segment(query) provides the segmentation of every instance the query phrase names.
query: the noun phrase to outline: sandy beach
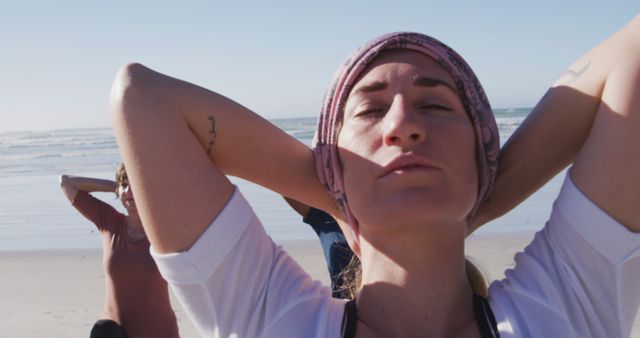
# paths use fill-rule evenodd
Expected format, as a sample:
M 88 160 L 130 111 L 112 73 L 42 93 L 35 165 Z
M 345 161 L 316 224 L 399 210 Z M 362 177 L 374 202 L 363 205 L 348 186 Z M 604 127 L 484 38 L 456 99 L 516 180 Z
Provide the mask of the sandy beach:
M 0 267 L 3 276 L 0 280 L 0 313 L 2 332 L 1 337 L 81 337 L 88 336 L 89 331 L 101 312 L 104 300 L 104 276 L 102 270 L 101 250 L 50 250 L 0 253 Z M 473 257 L 485 272 L 487 279 L 501 278 L 503 269 L 511 265 L 513 254 L 529 240 L 530 236 L 498 235 L 499 239 L 470 238 L 468 255 Z M 328 285 L 329 281 L 325 264 L 318 241 L 283 242 L 283 247 L 301 264 L 310 275 Z M 181 336 L 186 337 L 199 337 L 196 330 L 176 299 L 172 296 L 172 303 L 178 317 Z
M 101 255 L 100 250 L 53 250 L 0 253 L 0 267 L 2 274 L 0 281 L 0 324 L 2 337 L 87 337 L 91 327 L 100 314 L 103 305 L 104 291 Z M 532 238 L 532 234 L 497 234 L 473 236 L 468 239 L 467 254 L 481 267 L 488 281 L 502 278 L 504 270 L 512 266 L 514 254 L 522 249 Z M 328 278 L 324 260 L 317 241 L 299 241 L 282 243 L 285 248 L 306 270 L 312 276 L 328 285 Z M 172 302 L 178 318 L 181 335 L 185 337 L 198 337 L 197 331 L 176 300 L 172 295 Z M 634 337 L 640 337 L 640 331 L 636 328 Z
M 2 273 L 0 280 L 0 337 L 14 338 L 47 337 L 86 337 L 101 313 L 104 302 L 104 279 L 101 250 L 49 250 L 43 251 L 8 252 L 0 253 L 0 269 Z M 325 285 L 329 282 L 324 258 L 317 240 L 284 244 L 287 250 L 314 278 L 322 280 Z M 182 337 L 199 337 L 198 333 L 172 294 L 172 304 L 176 312 Z

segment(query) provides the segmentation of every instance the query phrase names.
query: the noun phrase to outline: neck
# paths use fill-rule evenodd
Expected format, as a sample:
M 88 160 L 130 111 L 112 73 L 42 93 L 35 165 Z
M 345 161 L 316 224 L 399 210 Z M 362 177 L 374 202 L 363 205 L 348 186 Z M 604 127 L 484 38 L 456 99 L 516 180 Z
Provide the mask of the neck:
M 406 337 L 416 336 L 443 337 L 455 336 L 475 323 L 472 304 L 472 291 L 467 278 L 464 254 L 464 230 L 457 234 L 453 231 L 443 231 L 438 233 L 400 235 L 363 233 L 361 239 L 363 276 L 363 285 L 357 300 L 359 319 L 372 330 L 383 336 Z
M 127 224 L 130 229 L 138 231 L 143 231 L 143 228 L 141 220 L 137 212 L 130 212 L 127 217 Z

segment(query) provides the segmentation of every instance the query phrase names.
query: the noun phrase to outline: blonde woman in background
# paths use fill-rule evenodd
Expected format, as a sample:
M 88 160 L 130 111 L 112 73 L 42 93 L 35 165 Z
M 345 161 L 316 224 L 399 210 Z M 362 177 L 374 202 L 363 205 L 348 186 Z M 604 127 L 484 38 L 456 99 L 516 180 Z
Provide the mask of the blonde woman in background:
M 120 164 L 116 171 L 115 181 L 84 177 L 61 175 L 60 185 L 65 195 L 71 203 L 80 213 L 97 227 L 103 240 L 103 256 L 105 280 L 105 302 L 101 317 L 93 326 L 90 337 L 94 338 L 179 337 L 177 321 L 170 303 L 167 283 L 162 277 L 149 252 L 149 243 L 142 225 L 124 164 Z M 127 212 L 125 216 L 110 205 L 92 196 L 91 192 L 115 192 Z

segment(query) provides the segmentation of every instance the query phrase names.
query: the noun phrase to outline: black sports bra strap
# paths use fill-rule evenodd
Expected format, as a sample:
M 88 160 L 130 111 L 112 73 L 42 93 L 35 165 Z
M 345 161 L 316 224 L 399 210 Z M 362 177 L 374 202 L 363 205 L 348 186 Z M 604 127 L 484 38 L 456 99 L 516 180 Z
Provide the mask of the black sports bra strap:
M 500 336 L 497 327 L 496 321 L 494 315 L 490 306 L 486 298 L 480 295 L 474 294 L 474 298 L 473 303 L 476 322 L 482 338 L 499 338 Z
M 356 329 L 357 325 L 357 310 L 355 300 L 354 298 L 345 304 L 345 312 L 343 318 L 341 331 L 342 335 L 342 338 L 355 338 Z

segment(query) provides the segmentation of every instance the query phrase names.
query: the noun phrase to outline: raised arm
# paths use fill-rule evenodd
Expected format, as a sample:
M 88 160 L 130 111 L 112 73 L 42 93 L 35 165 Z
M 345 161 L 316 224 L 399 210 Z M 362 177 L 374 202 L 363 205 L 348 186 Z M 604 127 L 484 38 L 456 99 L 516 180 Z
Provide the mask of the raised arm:
M 252 181 L 284 195 L 290 196 L 307 204 L 326 210 L 337 210 L 335 203 L 317 179 L 312 151 L 307 147 L 246 108 L 225 97 L 197 86 L 158 73 L 138 64 L 130 64 L 122 69 L 117 76 L 112 91 L 112 108 L 116 138 L 127 168 L 147 234 L 158 252 L 172 252 L 188 249 L 217 215 L 231 196 L 233 189 L 225 175 L 233 175 Z
M 640 232 L 640 159 L 640 18 L 637 18 L 575 62 L 553 85 L 502 149 L 498 174 L 494 192 L 489 202 L 482 206 L 473 222 L 472 230 L 512 209 L 569 164 L 574 163 L 571 176 L 580 189 L 601 208 L 633 231 Z
M 73 203 L 78 192 L 78 191 L 93 192 L 116 192 L 116 186 L 114 181 L 109 180 L 75 176 L 61 175 L 59 178 L 59 183 L 65 195 L 71 203 Z

